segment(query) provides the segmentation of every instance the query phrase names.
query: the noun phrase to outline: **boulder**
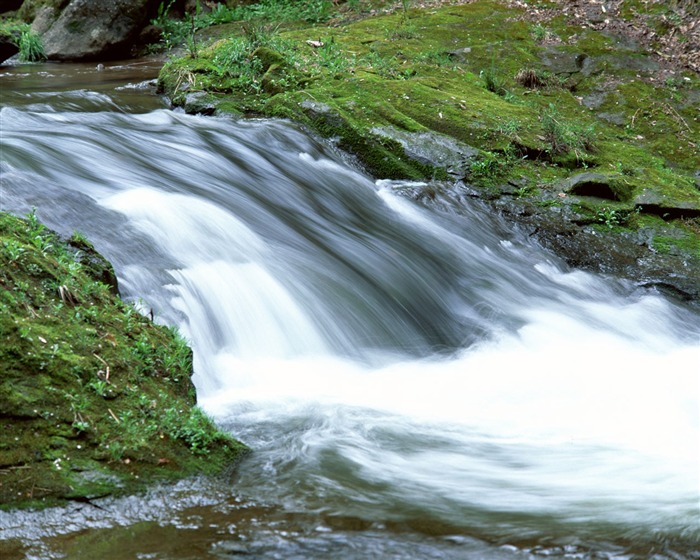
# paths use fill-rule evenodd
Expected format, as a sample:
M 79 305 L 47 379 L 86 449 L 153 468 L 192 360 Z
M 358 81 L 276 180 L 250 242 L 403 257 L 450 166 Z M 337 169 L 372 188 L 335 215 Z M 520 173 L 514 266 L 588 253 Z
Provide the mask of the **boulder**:
M 46 55 L 51 60 L 67 61 L 116 59 L 130 56 L 142 30 L 147 25 L 157 9 L 158 0 L 71 0 L 42 35 Z

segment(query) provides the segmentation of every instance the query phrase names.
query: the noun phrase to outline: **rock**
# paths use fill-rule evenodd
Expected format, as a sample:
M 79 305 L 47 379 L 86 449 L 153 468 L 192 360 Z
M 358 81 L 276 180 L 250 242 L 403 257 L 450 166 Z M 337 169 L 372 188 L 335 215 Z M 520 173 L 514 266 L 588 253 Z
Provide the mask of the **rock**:
M 422 164 L 444 169 L 451 174 L 461 176 L 465 174 L 471 160 L 479 154 L 478 150 L 451 137 L 435 132 L 413 132 L 403 131 L 393 127 L 377 127 L 370 131 L 375 134 L 399 142 L 408 157 Z
M 570 177 L 562 183 L 561 188 L 563 192 L 580 196 L 588 196 L 618 201 L 622 200 L 619 193 L 613 188 L 611 178 L 603 174 L 586 172 Z
M 185 96 L 184 109 L 189 114 L 213 115 L 216 110 L 216 104 L 210 95 L 205 92 L 193 92 Z
M 543 63 L 551 73 L 559 75 L 574 74 L 580 72 L 584 67 L 588 58 L 587 54 L 568 51 L 561 47 L 555 46 L 551 46 L 546 48 L 541 52 L 540 56 Z
M 303 100 L 300 104 L 307 116 L 312 120 L 318 122 L 323 122 L 326 126 L 333 127 L 341 127 L 345 125 L 345 122 L 341 116 L 331 107 L 327 104 L 310 100 Z
M 71 0 L 58 17 L 43 34 L 42 38 L 47 57 L 51 60 L 81 60 L 116 59 L 129 56 L 133 47 L 137 42 L 140 32 L 148 23 L 158 3 L 156 0 Z
M 48 5 L 39 9 L 31 26 L 31 31 L 39 35 L 42 35 L 48 31 L 59 16 L 59 11 L 53 6 Z
M 660 193 L 650 189 L 643 189 L 642 192 L 635 197 L 634 202 L 635 206 L 639 207 L 645 212 L 655 214 L 665 219 L 671 219 L 692 218 L 700 216 L 700 201 L 696 200 L 691 200 L 677 199 L 669 195 Z
M 447 54 L 451 59 L 460 62 L 465 62 L 468 60 L 468 56 L 472 50 L 470 46 L 450 51 Z

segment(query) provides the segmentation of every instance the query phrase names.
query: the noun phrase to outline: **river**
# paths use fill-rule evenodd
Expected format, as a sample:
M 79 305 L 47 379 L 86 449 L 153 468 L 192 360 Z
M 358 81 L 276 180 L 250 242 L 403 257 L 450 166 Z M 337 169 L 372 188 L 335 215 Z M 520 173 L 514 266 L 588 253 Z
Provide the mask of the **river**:
M 89 65 L 21 65 L 0 67 L 2 147 L 0 209 L 23 214 L 34 208 L 41 220 L 64 235 L 81 230 L 115 266 L 122 294 L 164 323 L 177 325 L 194 348 L 198 403 L 223 427 L 254 450 L 226 480 L 188 480 L 137 496 L 32 512 L 0 512 L 0 551 L 9 558 L 142 559 L 248 558 L 265 559 L 658 559 L 700 558 L 700 315 L 688 306 L 622 280 L 572 269 L 453 185 L 426 205 L 404 195 L 422 185 L 371 179 L 346 155 L 288 122 L 191 116 L 167 109 L 152 87 L 158 61 L 137 61 L 99 69 Z

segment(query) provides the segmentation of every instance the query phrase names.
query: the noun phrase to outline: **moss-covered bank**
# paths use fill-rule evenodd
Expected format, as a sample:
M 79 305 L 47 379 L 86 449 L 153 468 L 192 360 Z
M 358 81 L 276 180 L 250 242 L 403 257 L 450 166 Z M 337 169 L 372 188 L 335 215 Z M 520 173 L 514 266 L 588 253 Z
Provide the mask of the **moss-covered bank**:
M 416 9 L 400 9 L 370 17 L 337 19 L 326 25 L 285 30 L 263 21 L 230 24 L 223 39 L 219 38 L 167 63 L 160 74 L 160 88 L 175 104 L 193 112 L 216 112 L 289 118 L 309 127 L 359 157 L 370 173 L 381 178 L 439 179 L 470 184 L 474 195 L 507 202 L 507 212 L 517 219 L 525 212 L 532 223 L 533 213 L 541 222 L 531 227 L 534 235 L 565 253 L 566 244 L 548 243 L 558 235 L 541 235 L 553 222 L 567 221 L 567 237 L 582 232 L 634 247 L 644 246 L 643 260 L 672 255 L 668 269 L 648 279 L 644 267 L 617 267 L 637 280 L 663 284 L 663 275 L 686 297 L 700 298 L 700 127 L 700 80 L 694 72 L 671 66 L 624 35 L 594 29 L 589 22 L 572 24 L 555 3 L 544 1 L 522 7 L 494 0 L 478 0 Z M 572 263 L 595 267 L 595 259 L 571 258 Z
M 113 269 L 79 233 L 66 242 L 47 229 L 31 215 L 24 219 L 0 212 L 0 508 L 47 506 L 70 500 L 87 500 L 101 496 L 135 492 L 158 481 L 164 482 L 198 474 L 217 474 L 232 466 L 246 447 L 219 431 L 195 404 L 191 350 L 175 330 L 156 325 L 118 297 Z

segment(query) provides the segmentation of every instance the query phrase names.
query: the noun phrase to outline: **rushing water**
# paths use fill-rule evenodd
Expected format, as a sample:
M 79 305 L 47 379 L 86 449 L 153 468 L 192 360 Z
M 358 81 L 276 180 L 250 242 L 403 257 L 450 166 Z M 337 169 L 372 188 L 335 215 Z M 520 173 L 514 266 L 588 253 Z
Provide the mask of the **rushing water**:
M 133 64 L 128 78 L 106 79 L 93 68 L 60 66 L 12 67 L 3 73 L 1 209 L 24 213 L 35 206 L 39 218 L 61 232 L 83 231 L 115 265 L 123 295 L 154 311 L 159 321 L 178 325 L 193 345 L 199 402 L 225 428 L 254 449 L 228 482 L 191 480 L 137 497 L 99 501 L 100 509 L 77 505 L 38 513 L 0 513 L 0 552 L 28 558 L 344 558 L 351 559 L 700 558 L 700 315 L 678 303 L 615 279 L 570 269 L 455 188 L 427 209 L 400 194 L 411 185 L 372 180 L 334 149 L 286 122 L 196 117 L 166 110 Z

